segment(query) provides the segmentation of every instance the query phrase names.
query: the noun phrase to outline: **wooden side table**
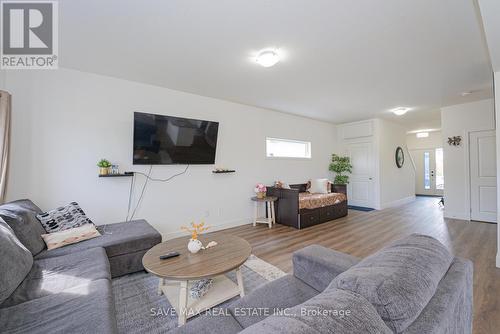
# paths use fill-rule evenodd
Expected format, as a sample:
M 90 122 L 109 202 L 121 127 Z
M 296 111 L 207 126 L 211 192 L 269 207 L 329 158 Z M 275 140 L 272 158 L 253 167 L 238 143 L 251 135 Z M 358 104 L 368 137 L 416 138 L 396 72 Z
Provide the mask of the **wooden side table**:
M 278 198 L 274 196 L 267 196 L 263 198 L 254 197 L 250 198 L 255 202 L 255 206 L 253 226 L 256 226 L 257 223 L 263 223 L 268 224 L 269 228 L 271 228 L 273 224 L 275 224 L 276 223 L 275 218 L 275 209 L 274 202 L 278 200 Z M 259 217 L 258 214 L 258 207 L 259 203 L 265 203 L 267 212 L 269 216 L 270 217 Z

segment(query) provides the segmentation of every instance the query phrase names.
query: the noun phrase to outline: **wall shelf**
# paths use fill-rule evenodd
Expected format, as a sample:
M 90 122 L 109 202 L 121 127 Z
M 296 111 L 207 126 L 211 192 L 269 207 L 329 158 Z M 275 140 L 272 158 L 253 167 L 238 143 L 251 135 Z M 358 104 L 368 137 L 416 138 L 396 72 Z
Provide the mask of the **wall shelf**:
M 124 172 L 126 173 L 115 174 L 99 175 L 97 176 L 102 177 L 131 177 L 135 174 L 132 172 Z
M 215 174 L 221 174 L 234 173 L 237 171 L 233 170 L 221 170 L 219 171 L 215 170 L 211 172 Z

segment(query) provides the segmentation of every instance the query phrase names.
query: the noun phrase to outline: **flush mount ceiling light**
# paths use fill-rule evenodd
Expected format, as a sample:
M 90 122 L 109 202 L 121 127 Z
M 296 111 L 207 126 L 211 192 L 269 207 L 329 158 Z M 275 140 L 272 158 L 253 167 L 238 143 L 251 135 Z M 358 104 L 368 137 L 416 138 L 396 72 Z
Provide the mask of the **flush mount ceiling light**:
M 427 132 L 418 132 L 420 133 L 416 133 L 416 137 L 419 138 L 425 138 L 429 137 L 429 133 Z
M 263 50 L 256 56 L 255 61 L 260 65 L 267 68 L 267 67 L 271 67 L 273 66 L 280 61 L 280 57 L 277 51 L 278 50 Z
M 393 109 L 392 108 L 391 112 L 398 116 L 401 116 L 407 113 L 410 109 L 411 108 L 403 107 L 398 107 Z

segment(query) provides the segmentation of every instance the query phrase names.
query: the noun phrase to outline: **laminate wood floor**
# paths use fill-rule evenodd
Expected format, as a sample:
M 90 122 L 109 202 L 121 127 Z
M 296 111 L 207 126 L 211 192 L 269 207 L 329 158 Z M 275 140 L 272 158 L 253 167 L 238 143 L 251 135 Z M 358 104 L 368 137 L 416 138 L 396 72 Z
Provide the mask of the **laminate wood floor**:
M 291 253 L 310 244 L 318 244 L 359 257 L 366 257 L 392 241 L 416 232 L 433 236 L 440 240 L 457 256 L 471 259 L 474 263 L 474 333 L 481 334 L 500 333 L 500 269 L 495 267 L 497 240 L 497 224 L 443 219 L 443 213 L 438 204 L 439 198 L 418 197 L 416 201 L 405 205 L 380 211 L 364 212 L 350 210 L 347 217 L 302 230 L 298 230 L 278 224 L 271 229 L 264 225 L 251 226 L 247 225 L 230 229 L 226 231 L 244 238 L 251 244 L 255 255 L 287 272 L 292 272 Z

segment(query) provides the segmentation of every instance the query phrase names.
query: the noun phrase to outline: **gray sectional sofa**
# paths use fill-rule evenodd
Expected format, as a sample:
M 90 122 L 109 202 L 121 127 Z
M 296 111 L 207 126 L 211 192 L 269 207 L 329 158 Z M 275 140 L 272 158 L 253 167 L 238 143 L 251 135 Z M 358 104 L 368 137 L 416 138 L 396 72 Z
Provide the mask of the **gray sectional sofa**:
M 294 273 L 268 283 L 230 305 L 227 309 L 203 315 L 174 330 L 173 334 L 232 333 L 258 334 L 271 333 L 295 334 L 320 333 L 349 333 L 468 334 L 472 333 L 472 315 L 473 267 L 470 261 L 452 256 L 442 244 L 428 236 L 415 234 L 396 242 L 363 260 L 316 245 L 305 248 L 293 254 Z
M 58 249 L 47 251 L 40 235 L 46 232 L 35 217 L 42 211 L 28 199 L 0 205 L 0 333 L 117 333 L 116 317 L 110 278 L 142 270 L 142 257 L 147 250 L 161 242 L 161 235 L 144 220 L 98 226 L 102 236 Z

